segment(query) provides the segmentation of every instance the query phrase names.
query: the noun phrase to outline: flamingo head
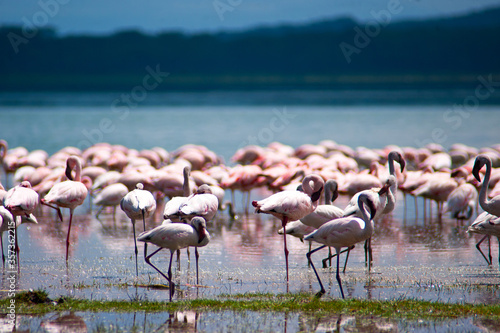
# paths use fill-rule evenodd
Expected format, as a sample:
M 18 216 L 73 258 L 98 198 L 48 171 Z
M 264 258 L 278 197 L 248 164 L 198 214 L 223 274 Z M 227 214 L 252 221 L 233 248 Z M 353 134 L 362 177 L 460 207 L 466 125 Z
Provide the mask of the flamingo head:
M 473 175 L 480 183 L 481 181 L 479 173 L 482 167 L 489 162 L 491 166 L 491 160 L 487 155 L 481 154 L 482 155 L 478 155 L 475 160 L 472 172 Z
M 392 186 L 396 184 L 396 179 L 394 176 L 390 175 L 387 179 L 383 187 L 378 191 L 379 196 L 382 195 L 386 194 L 387 192 L 391 187 Z
M 198 243 L 201 243 L 206 237 L 206 222 L 204 218 L 200 217 L 193 217 L 193 218 L 190 223 L 194 228 L 197 232 L 199 237 Z
M 363 193 L 359 195 L 358 200 L 358 205 L 360 208 L 361 209 L 365 209 L 363 208 L 365 204 L 367 205 L 370 212 L 370 220 L 371 220 L 375 217 L 376 213 L 376 208 L 372 200 L 368 194 L 364 193 Z

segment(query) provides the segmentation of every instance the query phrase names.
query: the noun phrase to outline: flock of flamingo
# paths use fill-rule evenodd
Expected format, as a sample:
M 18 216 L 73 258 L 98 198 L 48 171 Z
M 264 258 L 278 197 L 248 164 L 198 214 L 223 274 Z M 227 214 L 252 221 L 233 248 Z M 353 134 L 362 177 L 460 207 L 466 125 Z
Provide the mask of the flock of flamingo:
M 237 150 L 231 159 L 234 166 L 225 165 L 222 159 L 204 146 L 185 145 L 170 153 L 159 147 L 140 151 L 119 145 L 100 143 L 83 150 L 73 147 L 66 147 L 50 156 L 43 150 L 29 151 L 23 147 L 9 149 L 6 141 L 0 139 L 0 161 L 6 175 L 6 184 L 0 186 L 0 233 L 25 223 L 38 223 L 34 215 L 39 204 L 56 209 L 58 221 L 64 221 L 60 208 L 69 208 L 69 220 L 66 243 L 66 263 L 69 259 L 70 235 L 74 211 L 90 194 L 94 205 L 99 207 L 97 217 L 107 207 L 120 207 L 131 220 L 134 234 L 136 275 L 138 276 L 138 250 L 136 240 L 144 243 L 144 260 L 169 282 L 170 301 L 175 291 L 171 270 L 174 252 L 194 246 L 198 284 L 198 247 L 206 246 L 211 239 L 206 225 L 213 220 L 219 210 L 229 209 L 230 217 L 234 218 L 234 191 L 242 191 L 247 202 L 242 209 L 246 215 L 251 204 L 257 213 L 271 214 L 281 220 L 286 266 L 287 292 L 289 279 L 288 264 L 287 234 L 322 245 L 306 254 L 321 287 L 318 298 L 326 292 L 310 256 L 326 246 L 337 251 L 322 262 L 336 256 L 337 265 L 336 278 L 343 298 L 344 294 L 340 274 L 340 253 L 347 252 L 345 271 L 350 250 L 358 243 L 365 242 L 365 258 L 369 268 L 372 261 L 371 240 L 378 218 L 394 211 L 398 189 L 405 195 L 414 196 L 417 215 L 417 197 L 424 197 L 424 219 L 427 215 L 425 201 L 430 200 L 437 204 L 438 222 L 446 212 L 459 221 L 470 220 L 475 214 L 476 218 L 467 231 L 484 235 L 476 246 L 488 264 L 492 264 L 490 236 L 500 237 L 500 145 L 479 149 L 455 143 L 446 151 L 441 145 L 431 144 L 422 148 L 388 146 L 382 149 L 353 148 L 330 141 L 323 141 L 316 145 L 306 144 L 296 148 L 274 142 L 265 147 L 250 145 Z M 169 249 L 171 253 L 168 271 L 166 275 L 150 261 L 161 249 Z M 151 230 L 146 230 L 146 219 L 151 218 L 157 207 L 164 206 L 163 222 Z M 271 195 L 260 200 L 250 201 L 250 191 L 265 187 Z M 340 192 L 352 198 L 344 209 L 332 205 Z M 135 221 L 143 219 L 143 232 L 136 236 Z M 480 246 L 487 238 L 489 246 L 489 256 L 485 255 Z M 148 255 L 147 243 L 155 244 L 159 248 Z M 16 232 L 15 251 L 19 270 L 19 248 Z M 224 201 L 226 190 L 231 191 L 231 201 Z M 2 238 L 2 258 L 5 268 L 5 258 Z M 479 215 L 478 205 L 485 211 Z

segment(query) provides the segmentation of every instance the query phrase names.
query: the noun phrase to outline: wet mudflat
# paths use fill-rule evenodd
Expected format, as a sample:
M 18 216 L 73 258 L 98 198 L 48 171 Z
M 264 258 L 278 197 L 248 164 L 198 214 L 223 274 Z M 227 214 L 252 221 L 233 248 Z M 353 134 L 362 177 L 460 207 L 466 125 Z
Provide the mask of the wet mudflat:
M 496 239 L 492 239 L 493 266 L 488 266 L 475 246 L 481 236 L 471 236 L 465 232 L 470 221 L 461 225 L 446 216 L 438 223 L 434 206 L 432 218 L 424 219 L 421 198 L 417 219 L 412 198 L 408 199 L 405 219 L 404 198 L 400 196 L 397 208 L 392 215 L 377 222 L 375 234 L 372 241 L 374 260 L 371 272 L 365 266 L 363 244 L 358 244 L 351 253 L 346 273 L 341 275 L 347 298 L 382 300 L 415 299 L 451 303 L 500 304 L 500 272 L 498 266 L 498 244 Z M 63 296 L 97 300 L 135 300 L 168 301 L 167 282 L 143 261 L 143 244 L 139 244 L 139 278 L 135 277 L 134 243 L 131 223 L 119 208 L 114 218 L 110 210 L 96 217 L 88 202 L 77 209 L 72 228 L 70 258 L 67 266 L 64 259 L 68 215 L 61 224 L 53 212 L 43 209 L 37 213 L 39 225 L 22 225 L 19 229 L 19 239 L 21 250 L 21 271 L 17 280 L 18 290 L 45 289 L 52 299 Z M 200 283 L 196 286 L 196 272 L 194 250 L 181 252 L 180 261 L 174 260 L 173 276 L 178 288 L 174 300 L 205 298 L 221 299 L 244 293 L 264 293 L 277 294 L 286 292 L 283 236 L 277 234 L 282 222 L 269 216 L 243 213 L 238 203 L 238 219 L 232 220 L 222 211 L 208 227 L 211 237 L 210 243 L 199 250 Z M 51 325 L 76 325 L 74 332 L 81 326 L 83 331 L 129 331 L 133 329 L 139 331 L 171 330 L 232 331 L 237 327 L 242 330 L 277 331 L 329 331 L 341 328 L 371 331 L 425 331 L 429 330 L 446 331 L 450 327 L 462 327 L 468 331 L 480 331 L 489 325 L 476 318 L 465 318 L 440 321 L 416 321 L 338 316 L 319 319 L 301 313 L 245 312 L 222 311 L 200 312 L 149 313 L 146 308 L 142 313 L 93 313 L 87 312 L 47 314 L 42 316 L 18 315 L 18 329 L 51 331 Z M 296 238 L 287 236 L 290 253 L 290 293 L 306 292 L 313 296 L 319 289 L 319 284 L 305 256 L 309 246 Z M 321 269 L 321 261 L 329 251 L 325 250 L 313 254 L 313 259 L 327 291 L 324 300 L 341 298 L 335 275 L 335 259 L 332 268 Z M 163 250 L 151 260 L 163 271 L 167 272 L 170 255 L 169 250 Z M 160 224 L 163 207 L 159 206 L 156 216 L 147 222 L 147 229 Z M 335 203 L 343 208 L 349 198 L 342 196 Z M 2 278 L 2 290 L 8 290 L 7 273 Z M 254 192 L 251 198 L 265 196 L 267 192 Z M 487 254 L 487 241 L 482 246 Z M 142 232 L 142 226 L 139 222 L 136 227 Z M 496 322 L 490 327 L 500 327 Z M 155 249 L 150 245 L 149 254 Z

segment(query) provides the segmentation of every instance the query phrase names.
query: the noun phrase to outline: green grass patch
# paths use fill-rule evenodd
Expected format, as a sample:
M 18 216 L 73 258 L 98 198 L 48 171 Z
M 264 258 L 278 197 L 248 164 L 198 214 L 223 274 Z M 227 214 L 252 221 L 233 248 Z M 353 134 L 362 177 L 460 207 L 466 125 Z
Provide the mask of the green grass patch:
M 426 319 L 436 319 L 455 318 L 475 316 L 492 319 L 500 319 L 500 305 L 453 304 L 421 301 L 411 299 L 384 301 L 352 299 L 319 299 L 309 294 L 264 294 L 252 293 L 236 295 L 224 295 L 216 299 L 207 299 L 185 300 L 170 302 L 149 301 L 141 298 L 137 298 L 126 301 L 89 300 L 85 299 L 67 298 L 50 299 L 45 291 L 25 291 L 16 293 L 16 312 L 27 314 L 40 314 L 52 312 L 73 311 L 108 312 L 127 312 L 144 311 L 148 312 L 193 310 L 200 311 L 264 311 L 287 312 L 303 312 L 320 317 L 330 314 L 345 314 L 361 316 L 374 316 L 388 318 Z M 6 309 L 9 304 L 10 299 L 1 299 L 0 307 Z

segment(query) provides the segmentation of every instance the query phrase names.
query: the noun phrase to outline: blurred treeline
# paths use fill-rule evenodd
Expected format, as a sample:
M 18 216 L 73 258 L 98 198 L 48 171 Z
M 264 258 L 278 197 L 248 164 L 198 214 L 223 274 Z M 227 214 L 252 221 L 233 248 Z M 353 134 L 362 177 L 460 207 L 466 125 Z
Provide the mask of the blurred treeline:
M 389 24 L 358 22 L 348 18 L 321 21 L 309 24 L 254 28 L 246 31 L 190 34 L 179 32 L 165 32 L 152 35 L 134 31 L 123 31 L 104 36 L 88 35 L 60 36 L 50 27 L 39 28 L 34 37 L 32 30 L 9 26 L 0 27 L 0 90 L 105 90 L 126 89 L 139 84 L 147 73 L 146 66 L 171 73 L 156 89 L 247 89 L 278 88 L 355 88 L 428 87 L 445 88 L 462 87 L 476 83 L 478 75 L 492 75 L 495 80 L 500 79 L 500 9 L 491 9 L 465 16 L 421 21 L 397 21 L 395 15 Z M 341 44 L 352 51 L 347 58 L 341 48 Z

